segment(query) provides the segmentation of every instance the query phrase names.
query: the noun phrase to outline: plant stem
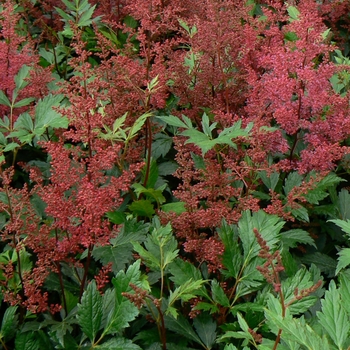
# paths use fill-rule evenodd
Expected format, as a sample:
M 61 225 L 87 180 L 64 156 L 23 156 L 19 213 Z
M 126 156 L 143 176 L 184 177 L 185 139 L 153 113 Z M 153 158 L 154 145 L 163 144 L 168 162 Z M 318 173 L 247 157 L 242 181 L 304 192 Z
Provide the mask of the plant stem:
M 88 272 L 90 266 L 92 251 L 92 249 L 93 247 L 91 243 L 88 248 L 88 253 L 87 258 L 84 269 L 84 274 L 81 283 L 80 288 L 79 301 L 80 303 L 83 294 L 87 278 Z

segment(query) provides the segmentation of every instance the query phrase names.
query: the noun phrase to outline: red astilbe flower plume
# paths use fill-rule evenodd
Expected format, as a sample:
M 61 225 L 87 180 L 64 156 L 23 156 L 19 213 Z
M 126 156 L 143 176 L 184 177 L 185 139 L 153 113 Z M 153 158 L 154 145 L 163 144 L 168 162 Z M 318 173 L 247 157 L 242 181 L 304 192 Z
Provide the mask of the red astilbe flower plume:
M 27 97 L 42 98 L 48 91 L 46 84 L 52 80 L 49 71 L 39 66 L 39 57 L 34 49 L 34 43 L 31 39 L 28 33 L 18 28 L 18 24 L 21 19 L 21 14 L 16 9 L 17 5 L 14 1 L 8 0 L 3 2 L 3 8 L 1 12 L 0 21 L 0 88 L 12 103 L 12 97 L 13 91 L 16 87 L 14 78 L 24 64 L 32 68 L 30 77 L 27 79 L 29 84 L 23 89 L 19 90 L 17 101 Z M 11 129 L 17 117 L 23 110 L 23 108 L 16 108 L 10 112 L 10 108 L 1 104 L 0 111 L 3 114 L 11 115 Z
M 246 25 L 245 32 L 246 36 L 259 36 L 259 40 L 244 58 L 247 69 L 250 73 L 249 78 L 251 89 L 246 108 L 250 120 L 254 120 L 256 127 L 275 123 L 291 137 L 288 161 L 284 161 L 280 164 L 285 170 L 285 165 L 303 172 L 313 169 L 318 170 L 333 169 L 335 161 L 339 160 L 344 154 L 338 144 L 348 136 L 349 124 L 349 107 L 345 99 L 335 93 L 329 80 L 336 71 L 336 67 L 330 60 L 329 53 L 335 49 L 322 36 L 327 28 L 323 23 L 321 18 L 317 13 L 317 4 L 311 0 L 300 2 L 297 18 L 291 18 L 287 13 L 287 7 L 282 7 L 276 14 L 264 9 L 267 21 L 260 21 L 256 20 L 255 27 Z M 325 164 L 316 161 L 309 163 L 311 157 L 322 159 L 322 149 L 330 147 L 332 151 Z M 297 160 L 295 152 L 297 145 L 304 143 L 304 150 Z M 281 138 L 276 132 L 273 136 Z M 260 139 L 258 131 L 256 138 Z M 285 147 L 280 151 L 285 152 Z

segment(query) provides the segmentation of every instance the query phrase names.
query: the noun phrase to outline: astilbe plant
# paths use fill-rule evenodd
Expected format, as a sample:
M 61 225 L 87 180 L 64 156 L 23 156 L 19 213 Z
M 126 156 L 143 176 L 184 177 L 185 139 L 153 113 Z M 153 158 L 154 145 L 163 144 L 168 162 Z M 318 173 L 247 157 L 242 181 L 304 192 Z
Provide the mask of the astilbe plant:
M 236 349 L 227 339 L 234 338 L 236 346 L 249 344 L 264 350 L 264 340 L 275 349 L 290 336 L 285 321 L 296 324 L 296 315 L 305 313 L 321 295 L 318 268 L 299 269 L 290 250 L 300 243 L 316 247 L 308 232 L 301 230 L 315 207 L 331 193 L 333 203 L 340 199 L 335 190 L 341 179 L 330 172 L 347 151 L 346 143 L 349 133 L 347 90 L 336 90 L 333 79 L 349 69 L 344 56 L 342 65 L 333 63 L 334 51 L 339 48 L 329 38 L 328 24 L 335 28 L 333 6 L 308 0 L 292 5 L 280 1 L 254 2 L 205 0 L 196 2 L 168 0 L 134 2 L 126 0 L 94 2 L 20 1 L 22 9 L 10 1 L 4 1 L 1 16 L 2 113 L 11 116 L 11 127 L 1 124 L 3 161 L 1 171 L 1 230 L 0 281 L 5 301 L 13 305 L 1 321 L 0 340 L 3 345 L 7 325 L 19 306 L 21 323 L 25 321 L 25 310 L 45 316 L 46 320 L 40 327 L 52 327 L 45 337 L 39 329 L 30 336 L 26 329 L 16 337 L 16 349 L 25 337 L 32 339 L 39 333 L 51 345 L 59 348 L 100 347 L 140 349 L 122 331 L 138 318 L 131 333 L 139 332 L 134 341 L 146 347 L 174 348 L 173 340 L 182 335 L 180 348 Z M 148 202 L 157 205 L 157 211 L 137 211 L 136 205 Z M 21 163 L 15 154 L 27 150 L 32 158 Z M 56 82 L 47 91 L 51 71 Z M 287 219 L 286 232 L 279 233 L 284 223 L 279 218 Z M 120 271 L 135 258 L 140 258 L 125 271 Z M 332 283 L 330 294 L 340 298 Z M 342 10 L 340 16 L 345 16 L 346 6 L 337 4 Z M 166 150 L 158 151 L 163 139 Z M 244 332 L 237 333 L 238 323 Z

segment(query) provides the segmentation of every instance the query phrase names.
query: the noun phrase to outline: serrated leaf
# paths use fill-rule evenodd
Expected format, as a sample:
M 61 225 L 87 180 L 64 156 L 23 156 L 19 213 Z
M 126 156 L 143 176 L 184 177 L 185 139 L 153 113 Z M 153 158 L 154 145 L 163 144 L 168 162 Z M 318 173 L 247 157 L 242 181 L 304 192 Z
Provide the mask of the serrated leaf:
M 318 267 L 320 271 L 326 273 L 331 277 L 335 275 L 335 271 L 337 266 L 337 264 L 336 260 L 325 254 L 318 252 L 314 252 L 316 253 L 304 255 L 301 259 L 300 259 L 302 263 L 309 264 L 314 264 Z
M 156 117 L 160 119 L 169 125 L 182 128 L 187 128 L 187 125 L 179 118 L 175 116 L 169 115 L 171 116 L 158 116 Z
M 132 283 L 140 287 L 145 287 L 141 285 L 140 278 L 141 273 L 140 270 L 140 260 L 138 260 L 132 265 L 130 265 L 126 272 L 122 271 L 119 271 L 115 278 L 111 279 L 115 289 L 115 299 L 108 295 L 104 297 L 103 302 L 105 306 L 110 305 L 112 311 L 103 315 L 103 323 L 106 324 L 103 331 L 103 335 L 114 334 L 129 326 L 129 322 L 133 321 L 138 315 L 139 311 L 135 305 L 130 302 L 127 298 L 122 295 L 123 291 L 129 293 L 133 291 L 129 284 Z M 116 305 L 112 305 L 114 299 Z
M 213 123 L 212 125 L 208 124 L 210 123 L 208 115 L 204 112 L 203 116 L 202 117 L 202 122 L 201 122 L 203 129 L 204 134 L 210 138 L 212 138 L 212 130 L 216 127 L 217 123 Z
M 152 116 L 152 113 L 146 113 L 137 118 L 137 119 L 133 125 L 131 127 L 129 131 L 128 137 L 128 141 L 129 140 L 137 135 L 137 134 L 141 129 L 145 123 L 147 119 L 148 118 Z
M 204 169 L 206 168 L 205 161 L 202 156 L 196 155 L 195 153 L 191 152 L 191 156 L 195 166 L 198 170 Z
M 35 101 L 35 98 L 29 97 L 31 98 L 25 98 L 19 101 L 14 104 L 14 108 L 17 108 L 29 105 L 31 102 Z
M 348 316 L 342 304 L 343 304 L 339 291 L 336 287 L 335 282 L 331 280 L 329 287 L 325 294 L 324 300 L 321 300 L 322 308 L 322 312 L 317 312 L 317 316 L 321 325 L 322 325 L 324 329 L 330 336 L 339 349 L 343 349 L 345 343 L 348 338 L 350 327 Z
M 34 332 L 25 332 L 23 333 L 17 333 L 17 335 L 15 341 L 15 349 L 18 350 L 41 350 L 40 347 L 39 340 L 36 333 Z
M 129 204 L 129 208 L 135 215 L 139 216 L 142 216 L 150 218 L 155 214 L 154 205 L 148 200 L 140 199 L 142 200 L 133 201 L 133 202 L 130 206 Z
M 186 212 L 185 203 L 183 202 L 175 202 L 171 203 L 163 204 L 160 209 L 164 212 L 173 212 L 179 215 L 180 214 L 184 212 Z
M 34 127 L 32 118 L 28 112 L 24 112 L 18 117 L 14 125 L 14 129 L 24 129 L 32 132 Z
M 309 217 L 308 212 L 306 208 L 300 205 L 299 206 L 298 208 L 293 208 L 291 211 L 291 213 L 294 217 L 299 219 L 300 220 L 307 222 L 309 222 Z
M 112 280 L 113 285 L 114 285 L 117 297 L 119 302 L 120 302 L 127 299 L 123 299 L 122 295 L 120 295 L 124 292 L 131 292 L 132 288 L 130 287 L 130 283 L 132 283 L 138 286 L 142 286 L 140 284 L 140 279 L 141 273 L 140 269 L 141 261 L 140 259 L 136 260 L 133 264 L 129 266 L 126 272 L 122 271 L 119 271 L 117 275 Z
M 16 87 L 13 93 L 14 94 L 13 98 L 13 102 L 16 99 L 18 91 L 19 91 L 26 87 L 29 83 L 27 80 L 25 80 L 29 75 L 31 69 L 29 66 L 25 65 L 23 65 L 20 69 L 18 73 L 16 74 L 14 78 L 16 86 Z
M 67 21 L 68 22 L 70 21 L 75 22 L 75 18 L 72 16 L 68 14 L 63 10 L 57 7 L 55 7 L 55 9 L 61 17 Z
M 165 157 L 170 150 L 172 145 L 173 141 L 172 137 L 169 136 L 164 134 L 156 134 L 155 136 L 155 140 L 152 144 L 152 156 L 155 160 L 161 157 Z
M 92 21 L 93 21 L 91 17 L 92 17 L 94 10 L 96 6 L 96 5 L 91 6 L 91 8 L 89 4 L 89 8 L 88 8 L 84 11 L 79 19 L 77 24 L 79 28 L 80 27 L 87 26 L 91 25 Z
M 299 20 L 299 18 L 298 18 L 300 14 L 299 10 L 295 7 L 293 6 L 289 6 L 287 9 L 289 15 L 292 21 L 293 20 Z
M 139 223 L 134 220 L 130 221 L 126 221 L 120 230 L 117 236 L 110 241 L 111 245 L 99 246 L 95 246 L 93 250 L 92 254 L 94 258 L 100 260 L 103 265 L 107 265 L 108 263 L 112 263 L 112 270 L 116 273 L 121 270 L 124 270 L 127 264 L 131 262 L 133 257 L 133 247 L 132 242 L 136 242 L 141 243 L 145 241 L 148 230 L 148 226 L 140 222 Z
M 100 345 L 94 346 L 94 349 L 107 350 L 142 350 L 138 345 L 133 343 L 131 340 L 123 338 L 117 337 L 119 338 L 114 338 L 107 341 Z
M 165 324 L 166 328 L 176 333 L 181 336 L 182 336 L 203 346 L 203 343 L 188 321 L 183 315 L 179 314 L 177 318 L 175 318 L 171 316 L 166 316 L 164 317 L 165 321 Z
M 302 290 L 306 290 L 310 288 L 314 285 L 314 280 L 312 275 L 306 268 L 302 268 L 297 271 L 295 275 L 290 277 L 283 281 L 282 286 L 282 290 L 284 297 L 286 306 L 288 303 L 288 309 L 292 315 L 305 313 L 318 299 L 314 296 L 305 296 L 301 299 L 295 300 L 296 291 L 298 296 Z
M 20 145 L 19 144 L 15 142 L 10 142 L 12 143 L 7 144 L 3 150 L 1 151 L 4 152 L 8 152 L 20 147 Z
M 0 332 L 0 338 L 5 343 L 9 340 L 15 335 L 18 322 L 18 317 L 16 313 L 18 307 L 16 306 L 9 306 L 4 313 L 2 320 Z
M 208 136 L 201 132 L 195 129 L 189 129 L 182 132 L 181 131 L 181 135 L 186 136 L 189 138 L 185 143 L 192 143 L 194 144 L 202 150 L 202 155 L 204 155 L 210 150 L 214 147 L 217 142 L 216 141 L 209 138 Z
M 307 200 L 309 203 L 318 205 L 320 201 L 327 197 L 328 195 L 328 193 L 320 189 L 316 188 L 316 189 L 310 191 L 306 194 L 304 196 Z
M 302 181 L 302 176 L 297 172 L 291 172 L 287 177 L 285 181 L 284 190 L 286 197 L 292 189 L 301 185 Z
M 254 233 L 254 229 L 257 229 L 259 233 L 262 237 L 267 243 L 271 250 L 275 249 L 280 240 L 280 231 L 284 224 L 278 216 L 266 214 L 264 211 L 261 210 L 252 214 L 251 215 L 250 211 L 245 211 L 242 216 L 238 223 L 239 231 L 239 236 L 242 241 L 242 243 L 244 254 L 244 260 L 255 258 L 260 250 L 261 249 L 257 241 Z
M 315 243 L 313 239 L 307 231 L 300 229 L 293 229 L 281 233 L 281 242 L 283 243 L 283 247 L 288 248 L 294 248 L 298 246 L 300 244 L 307 244 L 316 247 Z
M 343 305 L 349 316 L 350 314 L 350 275 L 349 270 L 345 271 L 344 271 L 339 274 L 340 285 L 339 290 L 340 295 L 343 302 Z
M 265 186 L 269 189 L 274 190 L 279 180 L 279 173 L 275 172 L 271 173 L 268 177 L 266 171 L 261 171 L 260 173 L 259 171 L 259 176 L 263 182 Z
M 317 349 L 318 350 L 331 350 L 329 345 L 325 336 L 320 337 L 305 321 L 303 316 L 297 319 L 292 317 L 288 309 L 288 307 L 283 318 L 282 313 L 281 302 L 270 293 L 267 303 L 267 309 L 265 309 L 265 315 L 267 323 L 272 331 L 277 334 L 278 330 L 282 329 L 281 338 L 282 340 L 295 342 L 311 350 Z
M 88 337 L 93 344 L 97 333 L 100 329 L 103 312 L 102 309 L 102 297 L 98 291 L 96 286 L 96 282 L 94 280 L 89 283 L 86 291 L 83 294 L 80 305 L 78 303 L 78 309 L 77 318 L 81 327 L 83 331 Z
M 289 32 L 291 31 L 284 33 L 284 39 L 291 42 L 295 42 L 299 39 L 296 33 L 294 32 Z
M 211 349 L 213 346 L 215 342 L 216 338 L 216 327 L 217 327 L 216 323 L 211 316 L 206 313 L 202 313 L 194 319 L 193 324 L 196 331 L 199 336 L 206 347 L 206 349 Z
M 333 219 L 335 220 L 329 220 L 329 221 L 334 223 L 338 226 L 346 233 L 349 235 L 350 235 L 350 221 L 349 219 L 347 220 Z
M 212 297 L 214 301 L 222 306 L 226 307 L 230 307 L 230 302 L 227 296 L 222 288 L 218 282 L 214 279 L 213 278 L 211 285 Z
M 126 122 L 126 118 L 128 114 L 127 112 L 121 117 L 116 119 L 113 124 L 113 133 L 115 133 L 124 126 L 125 120 Z
M 11 107 L 11 103 L 5 94 L 1 89 L 0 92 L 0 104 L 10 107 Z
M 338 262 L 335 274 L 337 275 L 342 269 L 350 265 L 350 248 L 344 248 L 338 252 L 339 258 L 338 257 Z
M 195 292 L 202 287 L 202 284 L 206 281 L 202 280 L 195 280 L 197 281 L 188 280 L 183 284 L 175 289 L 174 291 L 170 291 L 168 309 L 166 310 L 166 314 L 167 314 L 171 313 L 174 318 L 177 318 L 178 312 L 175 308 L 172 308 L 172 306 L 177 300 L 181 300 L 185 302 L 190 301 L 188 300 L 195 298 L 198 294 Z
M 68 119 L 60 114 L 60 113 L 54 110 L 53 107 L 58 107 L 63 98 L 63 95 L 46 95 L 43 99 L 38 101 L 35 111 L 35 122 L 34 133 L 38 135 L 42 135 L 48 127 L 57 128 L 68 128 Z
M 202 278 L 201 272 L 195 266 L 189 262 L 182 260 L 184 259 L 177 258 L 168 266 L 168 270 L 171 275 L 170 280 L 174 282 L 176 287 L 177 286 L 181 286 L 182 285 L 189 280 L 198 281 L 196 280 L 201 280 Z
M 223 220 L 221 227 L 217 229 L 220 238 L 225 246 L 225 250 L 222 256 L 222 262 L 225 269 L 221 270 L 223 274 L 228 277 L 233 277 L 237 279 L 243 264 L 243 258 L 240 245 L 238 242 L 238 235 L 236 235 L 233 229 L 233 226 L 229 225 Z
M 350 200 L 350 195 L 348 191 L 349 190 L 343 189 L 339 192 L 338 198 L 339 202 L 339 207 L 340 215 L 341 219 L 345 220 L 349 220 L 350 218 L 350 204 L 349 206 Z

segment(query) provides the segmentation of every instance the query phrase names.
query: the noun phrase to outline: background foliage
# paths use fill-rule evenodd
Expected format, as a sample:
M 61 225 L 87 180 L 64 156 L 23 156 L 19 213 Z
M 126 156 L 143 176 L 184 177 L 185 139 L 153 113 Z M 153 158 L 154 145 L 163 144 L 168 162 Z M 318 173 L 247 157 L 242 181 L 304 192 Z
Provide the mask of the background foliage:
M 349 349 L 350 293 L 350 196 L 347 185 L 349 174 L 350 3 L 339 0 L 264 1 L 216 0 L 89 1 L 85 0 L 11 0 L 1 1 L 0 14 L 0 230 L 0 298 L 1 304 L 0 349 L 164 349 L 261 349 Z

